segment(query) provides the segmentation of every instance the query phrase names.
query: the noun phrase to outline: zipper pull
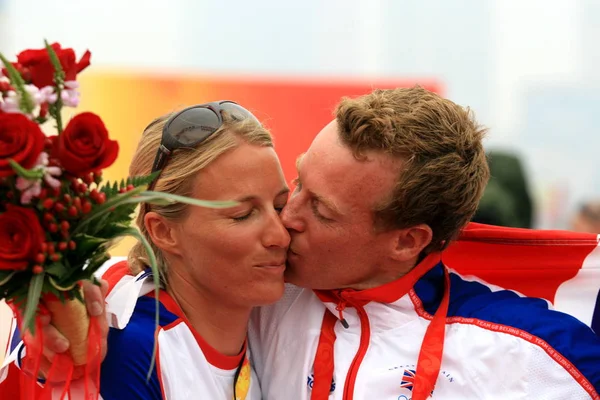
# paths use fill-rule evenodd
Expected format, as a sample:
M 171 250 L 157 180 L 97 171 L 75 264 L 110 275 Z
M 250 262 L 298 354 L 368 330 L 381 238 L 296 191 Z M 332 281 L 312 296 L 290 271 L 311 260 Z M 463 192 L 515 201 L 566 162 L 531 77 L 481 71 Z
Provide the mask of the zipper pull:
M 348 323 L 343 316 L 343 310 L 344 310 L 346 306 L 346 302 L 342 299 L 341 298 L 336 307 L 336 311 L 337 310 L 339 314 L 339 318 L 341 323 L 345 329 L 348 329 L 349 328 L 349 324 Z

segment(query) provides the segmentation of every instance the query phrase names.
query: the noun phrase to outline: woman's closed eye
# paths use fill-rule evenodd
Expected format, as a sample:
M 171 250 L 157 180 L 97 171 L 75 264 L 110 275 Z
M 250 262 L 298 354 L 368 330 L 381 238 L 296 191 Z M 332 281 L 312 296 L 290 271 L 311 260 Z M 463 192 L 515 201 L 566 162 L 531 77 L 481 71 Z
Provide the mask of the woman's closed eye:
M 233 220 L 237 222 L 240 222 L 248 219 L 253 214 L 255 209 L 253 208 L 240 215 L 232 217 Z

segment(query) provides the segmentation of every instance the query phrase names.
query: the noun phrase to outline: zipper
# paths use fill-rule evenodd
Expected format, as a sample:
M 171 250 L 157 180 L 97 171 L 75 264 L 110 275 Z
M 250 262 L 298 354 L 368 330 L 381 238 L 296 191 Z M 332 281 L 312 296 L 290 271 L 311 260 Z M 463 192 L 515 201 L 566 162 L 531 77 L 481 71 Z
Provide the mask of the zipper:
M 340 299 L 337 304 L 336 309 L 338 311 L 339 319 L 342 325 L 345 329 L 349 329 L 349 325 L 348 323 L 343 316 L 343 311 L 346 307 L 346 302 L 340 295 Z
M 370 330 L 368 317 L 366 312 L 362 306 L 355 306 L 361 325 L 361 332 L 359 348 L 349 368 L 344 387 L 343 400 L 353 400 L 354 388 L 357 375 L 361 364 L 366 354 L 370 340 Z

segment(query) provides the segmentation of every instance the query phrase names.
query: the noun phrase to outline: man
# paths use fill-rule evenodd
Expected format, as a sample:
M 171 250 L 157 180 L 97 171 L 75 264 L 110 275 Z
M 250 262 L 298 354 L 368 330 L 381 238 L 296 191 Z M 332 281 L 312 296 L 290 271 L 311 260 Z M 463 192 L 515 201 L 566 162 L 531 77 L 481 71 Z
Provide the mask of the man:
M 282 301 L 259 311 L 251 331 L 251 349 L 265 399 L 295 398 L 338 399 L 423 399 L 433 392 L 433 398 L 447 399 L 516 398 L 596 398 L 600 380 L 600 341 L 588 327 L 569 316 L 548 310 L 546 301 L 526 298 L 445 272 L 440 253 L 472 217 L 489 175 L 482 144 L 483 130 L 472 120 L 469 111 L 420 88 L 375 91 L 356 100 L 344 99 L 336 110 L 336 119 L 324 128 L 298 162 L 298 184 L 281 216 L 292 237 L 286 274 L 289 283 L 317 290 L 291 288 Z
M 448 270 L 441 261 L 441 253 L 468 222 L 475 211 L 489 175 L 482 143 L 484 132 L 474 121 L 469 111 L 418 87 L 409 89 L 379 90 L 357 99 L 343 99 L 336 111 L 336 118 L 319 133 L 306 153 L 298 161 L 298 184 L 281 216 L 291 236 L 286 277 L 291 284 L 281 302 L 256 311 L 250 326 L 250 349 L 265 399 L 424 399 L 431 395 L 435 399 L 528 398 L 597 399 L 600 385 L 600 339 L 587 327 L 572 317 L 549 310 L 546 301 L 521 297 L 515 293 L 468 280 Z M 99 299 L 90 295 L 90 303 Z

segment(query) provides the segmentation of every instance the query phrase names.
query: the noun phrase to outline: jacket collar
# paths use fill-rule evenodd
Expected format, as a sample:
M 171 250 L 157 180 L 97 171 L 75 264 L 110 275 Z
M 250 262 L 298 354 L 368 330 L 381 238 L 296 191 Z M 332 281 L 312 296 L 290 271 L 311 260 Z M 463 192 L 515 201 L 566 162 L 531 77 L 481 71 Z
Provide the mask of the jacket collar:
M 333 290 L 313 290 L 319 299 L 326 303 L 331 302 L 336 303 L 343 301 L 353 305 L 358 305 L 363 306 L 370 302 L 388 303 L 392 303 L 405 296 L 424 275 L 441 263 L 441 253 L 437 252 L 431 254 L 426 257 L 414 268 L 407 274 L 396 280 L 374 288 L 362 290 L 347 289 Z

